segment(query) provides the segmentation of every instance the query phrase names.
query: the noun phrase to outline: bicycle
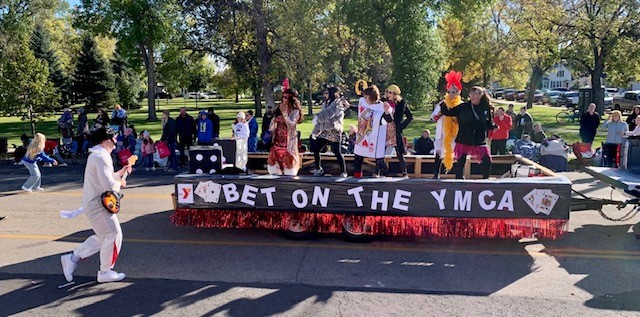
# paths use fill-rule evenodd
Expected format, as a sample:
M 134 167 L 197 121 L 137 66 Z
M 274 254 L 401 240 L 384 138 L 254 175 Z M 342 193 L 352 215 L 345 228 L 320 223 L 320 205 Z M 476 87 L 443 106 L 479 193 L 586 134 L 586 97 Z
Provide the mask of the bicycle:
M 579 122 L 579 121 L 581 114 L 579 110 L 575 109 L 570 109 L 563 111 L 559 112 L 556 116 L 556 120 L 559 124 L 563 124 Z

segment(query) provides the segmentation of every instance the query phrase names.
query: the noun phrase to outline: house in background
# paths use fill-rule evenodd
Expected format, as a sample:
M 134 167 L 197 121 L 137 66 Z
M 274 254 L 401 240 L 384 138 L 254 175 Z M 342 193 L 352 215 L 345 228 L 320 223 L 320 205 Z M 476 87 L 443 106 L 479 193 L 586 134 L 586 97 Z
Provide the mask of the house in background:
M 571 71 L 566 65 L 560 64 L 556 64 L 550 71 L 543 75 L 540 86 L 540 89 L 548 89 L 552 90 L 559 87 L 564 88 L 570 88 L 573 79 Z

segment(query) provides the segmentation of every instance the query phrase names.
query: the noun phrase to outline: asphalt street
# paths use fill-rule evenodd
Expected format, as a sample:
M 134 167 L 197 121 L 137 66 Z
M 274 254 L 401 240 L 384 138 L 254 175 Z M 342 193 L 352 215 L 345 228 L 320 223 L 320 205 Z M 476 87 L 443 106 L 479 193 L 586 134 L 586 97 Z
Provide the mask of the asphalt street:
M 92 233 L 86 216 L 64 220 L 57 212 L 80 207 L 82 166 L 43 168 L 43 191 L 29 194 L 18 190 L 29 174 L 23 166 L 0 165 L 0 217 L 7 216 L 0 223 L 0 316 L 149 316 L 453 316 L 640 316 L 640 243 L 636 242 L 630 228 L 640 217 L 621 223 L 604 220 L 596 210 L 572 212 L 569 233 L 557 240 L 530 240 L 399 238 L 383 238 L 367 243 L 349 243 L 334 235 L 325 235 L 309 241 L 288 241 L 277 232 L 266 230 L 201 229 L 174 226 L 168 221 L 172 211 L 172 175 L 158 171 L 137 171 L 130 176 L 119 216 L 124 234 L 124 243 L 116 268 L 128 276 L 120 283 L 100 284 L 96 282 L 98 256 L 81 261 L 75 275 L 75 285 L 58 288 L 66 282 L 62 274 L 60 256 L 70 251 Z M 593 197 L 623 199 L 622 195 L 583 173 L 565 173 L 574 183 L 574 188 Z M 620 216 L 626 212 L 607 205 L 603 210 L 612 216 Z

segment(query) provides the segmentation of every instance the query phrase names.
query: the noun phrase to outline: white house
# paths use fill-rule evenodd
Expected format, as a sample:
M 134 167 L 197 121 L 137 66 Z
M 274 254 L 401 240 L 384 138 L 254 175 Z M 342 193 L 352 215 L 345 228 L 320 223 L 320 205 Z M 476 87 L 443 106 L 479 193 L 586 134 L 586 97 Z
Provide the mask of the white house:
M 557 64 L 547 73 L 543 75 L 541 83 L 541 89 L 552 89 L 560 87 L 567 88 L 571 86 L 572 80 L 572 74 L 570 69 L 565 65 L 561 64 Z

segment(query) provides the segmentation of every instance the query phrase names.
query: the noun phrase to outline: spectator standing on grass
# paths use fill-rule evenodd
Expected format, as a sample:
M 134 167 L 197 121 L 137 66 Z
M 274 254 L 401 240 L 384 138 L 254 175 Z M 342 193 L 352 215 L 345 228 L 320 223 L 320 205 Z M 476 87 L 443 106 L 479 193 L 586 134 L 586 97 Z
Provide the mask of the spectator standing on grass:
M 516 137 L 519 138 L 524 134 L 530 135 L 533 128 L 533 119 L 531 115 L 527 111 L 527 107 L 521 107 L 519 113 L 516 115 L 514 124 L 516 125 Z
M 424 130 L 421 137 L 416 140 L 414 146 L 415 154 L 420 155 L 426 155 L 433 154 L 435 148 L 434 144 L 434 140 L 430 137 L 430 131 L 428 130 Z
M 540 123 L 536 123 L 535 125 L 534 123 L 533 130 L 531 136 L 532 141 L 536 143 L 542 143 L 547 137 L 544 131 L 543 131 Z
M 63 113 L 58 120 L 58 128 L 62 135 L 62 138 L 69 138 L 73 137 L 73 114 L 70 108 L 66 108 Z
M 219 138 L 220 132 L 220 119 L 218 115 L 216 115 L 213 108 L 209 108 L 208 111 L 207 116 L 210 121 L 211 121 L 212 125 L 212 135 L 213 139 L 215 139 Z
M 509 132 L 509 139 L 516 139 L 517 137 L 517 133 L 516 118 L 517 114 L 514 110 L 514 105 L 509 103 L 507 111 L 504 113 L 507 115 L 511 118 L 512 126 Z
M 160 141 L 166 142 L 168 147 L 170 151 L 170 155 L 169 159 L 171 162 L 170 168 L 167 170 L 170 172 L 174 172 L 177 167 L 177 158 L 175 153 L 176 147 L 176 139 L 175 120 L 170 117 L 170 110 L 164 110 L 162 114 L 162 122 L 163 132 Z
M 207 114 L 205 111 L 201 111 L 199 116 L 199 120 L 197 124 L 197 131 L 198 145 L 203 146 L 207 146 L 211 145 L 213 138 L 213 125 L 209 118 L 208 119 Z
M 505 113 L 504 107 L 499 107 L 494 117 L 493 116 L 493 121 L 497 128 L 489 131 L 489 137 L 491 141 L 491 155 L 506 155 L 506 143 L 509 137 L 510 132 L 513 126 L 513 123 L 511 117 Z
M 23 165 L 29 170 L 30 176 L 22 186 L 21 189 L 27 192 L 31 192 L 34 190 L 44 190 L 41 186 L 41 174 L 37 164 L 38 161 L 43 161 L 57 166 L 57 161 L 45 154 L 44 150 L 46 138 L 42 133 L 36 133 L 35 137 L 32 140 L 27 149 L 27 153 L 22 159 Z
M 588 107 L 588 111 L 582 114 L 580 120 L 580 136 L 583 143 L 593 143 L 598 128 L 600 124 L 600 114 L 596 112 L 596 103 L 590 103 Z
M 177 143 L 180 158 L 179 158 L 181 167 L 185 165 L 187 158 L 185 154 L 185 149 L 188 151 L 193 144 L 196 132 L 196 127 L 194 119 L 187 113 L 186 108 L 182 107 L 179 115 L 176 119 Z
M 85 152 L 85 148 L 84 143 L 85 139 L 85 135 L 89 132 L 88 119 L 85 109 L 81 107 L 77 110 L 78 116 L 77 136 L 78 148 L 78 152 L 83 153 Z
M 602 148 L 603 154 L 603 166 L 617 168 L 619 163 L 619 152 L 622 145 L 625 141 L 624 136 L 628 131 L 628 127 L 627 123 L 621 120 L 621 112 L 615 109 L 611 114 L 608 120 L 603 124 L 602 129 L 607 131 L 607 136 Z
M 111 119 L 111 127 L 116 133 L 121 134 L 124 132 L 124 128 L 126 127 L 128 119 L 127 113 L 119 104 L 115 104 L 113 112 L 112 110 Z
M 257 152 L 256 146 L 257 147 L 258 124 L 256 119 L 252 110 L 250 110 L 246 112 L 246 117 L 249 129 L 248 148 L 248 152 Z
M 631 114 L 627 117 L 626 122 L 628 125 L 628 127 L 629 131 L 633 131 L 636 127 L 635 121 L 636 117 L 640 116 L 640 105 L 637 105 L 633 107 Z
M 146 172 L 150 169 L 155 171 L 154 160 L 154 153 L 156 152 L 154 144 L 149 132 L 144 130 L 141 134 L 142 138 L 143 137 L 141 150 L 143 159 L 143 166 L 146 167 Z

